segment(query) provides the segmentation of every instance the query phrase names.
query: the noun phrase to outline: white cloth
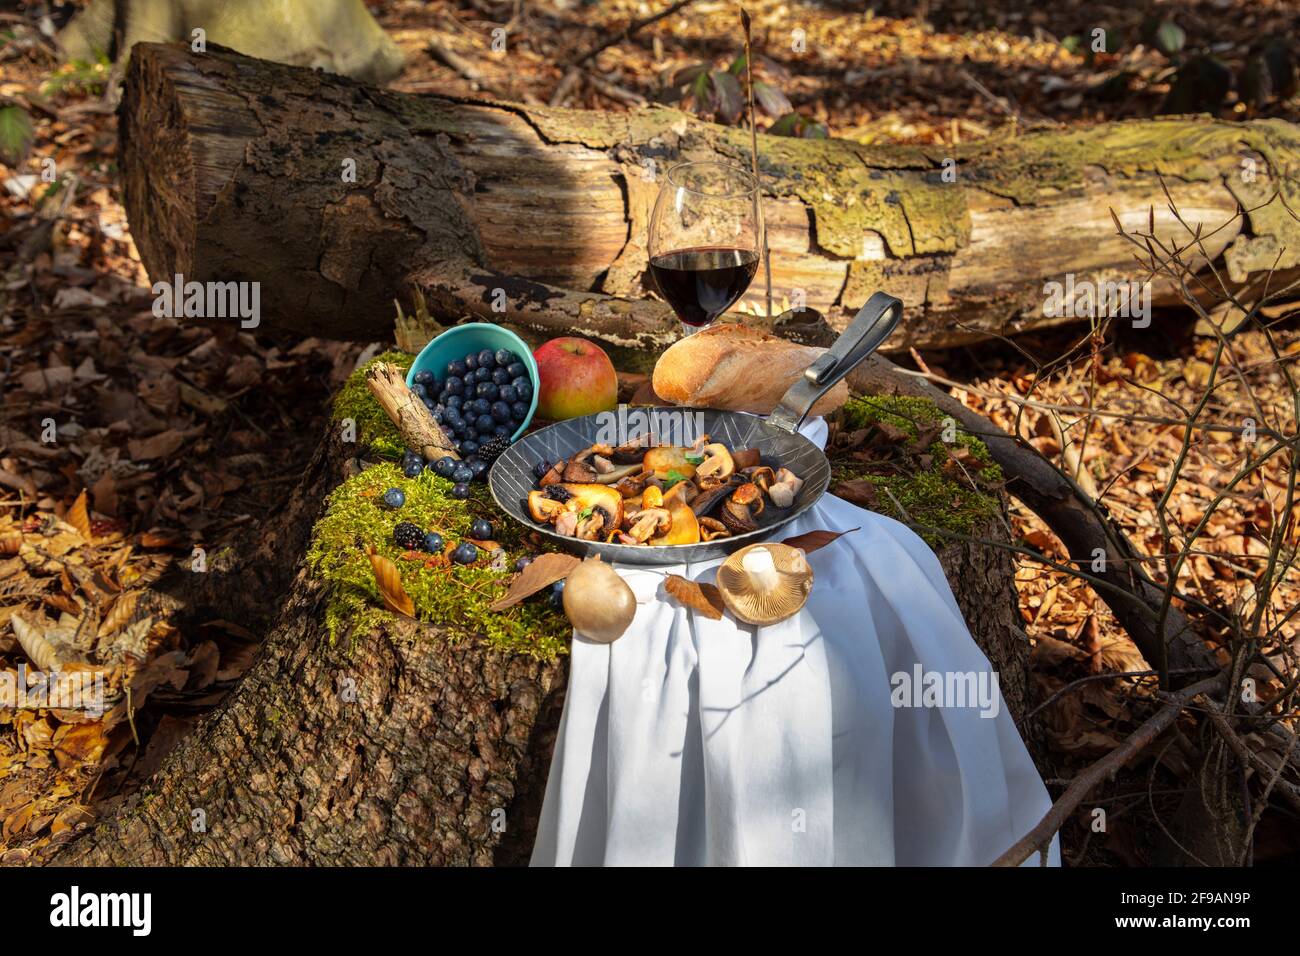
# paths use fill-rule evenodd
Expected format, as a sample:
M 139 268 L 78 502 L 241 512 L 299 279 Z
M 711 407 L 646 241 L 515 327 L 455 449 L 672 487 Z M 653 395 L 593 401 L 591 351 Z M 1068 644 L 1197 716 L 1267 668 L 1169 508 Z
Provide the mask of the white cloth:
M 1040 821 L 1051 802 L 995 686 L 993 706 L 893 706 L 900 675 L 991 673 L 990 664 L 971 639 L 934 553 L 906 526 L 828 495 L 781 533 L 784 537 L 813 530 L 861 528 L 809 555 L 816 583 L 802 612 L 772 627 L 743 626 L 728 615 L 714 622 L 664 596 L 662 585 L 668 572 L 712 582 L 717 561 L 658 569 L 618 568 L 639 599 L 635 620 L 620 640 L 605 646 L 574 636 L 567 694 L 532 859 L 533 865 L 987 865 Z M 824 442 L 825 425 L 818 418 L 806 428 L 810 438 Z M 924 702 L 919 690 L 901 697 L 912 705 Z M 1050 862 L 1060 863 L 1055 841 Z

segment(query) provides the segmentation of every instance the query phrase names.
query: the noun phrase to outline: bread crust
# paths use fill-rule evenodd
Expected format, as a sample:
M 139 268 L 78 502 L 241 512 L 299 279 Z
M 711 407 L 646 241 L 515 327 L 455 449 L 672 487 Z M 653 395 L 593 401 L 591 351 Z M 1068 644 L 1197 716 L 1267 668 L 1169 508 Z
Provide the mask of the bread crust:
M 661 399 L 671 403 L 764 414 L 772 411 L 789 388 L 825 350 L 797 344 L 751 327 L 730 323 L 708 327 L 673 344 L 658 359 L 652 377 L 653 389 Z M 848 386 L 842 381 L 815 403 L 810 414 L 824 415 L 842 406 L 849 397 Z

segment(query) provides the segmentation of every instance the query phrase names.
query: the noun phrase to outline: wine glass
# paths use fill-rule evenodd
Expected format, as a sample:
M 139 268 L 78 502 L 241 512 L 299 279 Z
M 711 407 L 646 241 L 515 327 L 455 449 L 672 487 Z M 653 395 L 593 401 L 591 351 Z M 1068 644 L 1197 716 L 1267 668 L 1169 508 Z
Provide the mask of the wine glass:
M 714 321 L 743 295 L 757 272 L 762 246 L 762 223 L 758 184 L 754 176 L 738 166 L 717 162 L 688 162 L 671 168 L 659 192 L 651 218 L 649 242 L 649 269 L 660 292 L 674 309 L 688 335 Z

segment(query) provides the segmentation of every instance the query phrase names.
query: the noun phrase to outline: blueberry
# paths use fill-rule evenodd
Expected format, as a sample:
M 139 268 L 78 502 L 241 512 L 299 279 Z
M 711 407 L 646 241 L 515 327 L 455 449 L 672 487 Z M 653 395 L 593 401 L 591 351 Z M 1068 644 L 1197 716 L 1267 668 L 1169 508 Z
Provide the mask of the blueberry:
M 490 414 L 486 414 L 478 417 L 474 424 L 480 433 L 492 433 L 495 427 L 496 423 Z
M 389 488 L 384 493 L 381 499 L 381 503 L 383 507 L 391 509 L 399 509 L 403 507 L 405 503 L 405 494 L 400 488 Z
M 449 395 L 443 402 L 446 408 L 450 409 L 455 408 L 459 409 L 462 405 L 464 398 L 462 395 Z
M 478 364 L 480 368 L 492 369 L 495 365 L 495 356 L 492 350 L 485 348 L 478 353 L 477 358 Z
M 493 371 L 489 368 L 481 366 L 474 372 L 475 382 L 483 382 L 490 381 L 492 372 Z
M 478 367 L 478 353 L 472 353 L 467 354 L 463 360 L 463 363 L 468 371 L 475 371 Z
M 511 406 L 503 401 L 497 401 L 491 407 L 491 415 L 497 422 L 502 424 L 507 423 L 511 420 L 512 413 Z
M 425 407 L 431 411 L 434 409 L 436 403 L 433 398 L 426 397 L 422 401 Z
M 485 396 L 475 399 L 472 404 L 472 410 L 476 416 L 480 416 L 490 414 L 491 410 L 492 400 Z
M 423 549 L 428 552 L 433 553 L 441 553 L 445 546 L 442 536 L 435 532 L 428 532 L 425 536 L 423 542 Z
M 533 472 L 536 478 L 540 480 L 551 469 L 551 465 L 547 460 L 543 459 L 535 463 L 533 467 Z
M 505 369 L 499 367 L 492 372 L 492 382 L 499 386 L 508 384 L 513 379 Z
M 498 366 L 505 367 L 516 361 L 515 355 L 507 349 L 503 348 L 497 350 L 494 357 L 495 361 Z
M 435 377 L 433 373 L 426 369 L 421 369 L 414 374 L 413 378 L 413 382 L 422 386 L 427 386 L 435 383 Z
M 445 373 L 446 377 L 463 377 L 467 369 L 463 360 L 454 360 L 447 363 Z
M 476 545 L 468 541 L 464 541 L 456 546 L 451 555 L 451 559 L 456 563 L 464 565 L 472 564 L 478 557 L 478 549 Z
M 498 398 L 502 401 L 508 404 L 513 404 L 518 398 L 517 394 L 512 385 L 507 384 L 500 386 Z
M 444 478 L 451 478 L 458 464 L 457 460 L 450 456 L 444 456 L 437 461 L 433 467 L 436 474 Z
M 426 386 L 420 382 L 416 382 L 411 388 L 411 391 L 416 395 L 423 400 L 428 396 L 428 392 Z
M 499 386 L 491 381 L 478 384 L 475 391 L 476 397 L 486 399 L 489 403 L 496 400 L 499 395 Z
M 476 540 L 483 541 L 487 541 L 492 539 L 494 532 L 491 522 L 482 518 L 477 518 L 471 524 L 469 531 L 470 537 Z
M 475 454 L 479 451 L 479 445 L 477 441 L 472 439 L 467 439 L 460 444 L 459 451 L 464 458 Z
M 452 480 L 458 484 L 471 482 L 474 476 L 472 470 L 462 462 L 456 465 L 455 469 L 452 473 Z
M 517 559 L 514 565 L 514 570 L 517 572 L 522 572 L 534 560 L 533 556 L 526 555 Z
M 519 400 L 528 401 L 531 399 L 533 392 L 532 382 L 526 378 L 517 378 L 511 383 Z
M 552 607 L 558 610 L 563 608 L 562 598 L 565 581 L 562 579 L 553 584 L 549 593 L 548 600 Z
M 466 461 L 472 472 L 476 480 L 480 478 L 489 470 L 490 466 L 488 463 L 477 457 L 469 457 Z
M 410 478 L 417 478 L 421 473 L 424 466 L 422 461 L 417 458 L 406 463 L 402 466 L 402 470 L 405 477 Z
M 511 415 L 514 421 L 521 422 L 528 416 L 529 404 L 523 401 L 515 401 L 511 407 Z
M 458 377 L 449 377 L 443 387 L 443 394 L 449 396 L 462 394 L 465 389 L 465 384 L 464 380 Z
M 445 409 L 441 406 L 435 406 L 429 409 L 435 422 L 442 425 L 445 415 Z
M 506 369 L 512 380 L 518 378 L 527 378 L 527 369 L 523 362 L 515 361 L 509 364 Z
M 462 482 L 453 485 L 449 493 L 452 498 L 460 500 L 467 499 L 470 495 L 470 487 L 468 483 Z
M 494 429 L 493 433 L 495 437 L 499 437 L 506 438 L 512 435 L 515 429 L 512 425 L 502 424 L 498 424 Z

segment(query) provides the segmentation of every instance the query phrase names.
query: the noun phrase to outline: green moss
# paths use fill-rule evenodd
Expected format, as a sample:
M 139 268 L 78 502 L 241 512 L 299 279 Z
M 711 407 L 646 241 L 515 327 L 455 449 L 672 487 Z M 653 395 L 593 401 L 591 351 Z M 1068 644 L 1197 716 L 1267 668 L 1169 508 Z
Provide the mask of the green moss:
M 353 372 L 335 397 L 332 414 L 335 423 L 350 418 L 355 424 L 357 442 L 377 457 L 399 459 L 405 450 L 405 445 L 398 430 L 374 399 L 365 380 L 366 371 L 375 363 L 386 362 L 406 371 L 411 365 L 415 357 L 405 352 L 391 351 L 377 356 Z
M 417 479 L 406 479 L 395 464 L 383 462 L 342 483 L 330 497 L 325 515 L 318 521 L 307 557 L 308 569 L 330 588 L 325 620 L 332 638 L 365 631 L 393 617 L 382 604 L 366 548 L 392 559 L 401 572 L 403 585 L 415 605 L 417 618 L 443 628 L 451 639 L 479 638 L 496 648 L 549 660 L 566 651 L 571 629 L 565 617 L 538 597 L 501 612 L 488 611 L 488 606 L 505 592 L 515 559 L 531 551 L 520 536 L 524 529 L 497 509 L 485 485 L 474 484 L 471 498 L 463 501 L 449 497 L 451 483 L 426 471 Z M 449 545 L 467 538 L 470 523 L 481 516 L 493 522 L 496 540 L 507 551 L 501 570 L 486 565 L 428 567 L 423 561 L 407 559 L 393 540 L 393 529 L 399 521 L 410 521 L 424 529 L 440 533 Z M 376 502 L 388 487 L 400 487 L 407 497 L 404 507 L 395 511 L 380 507 Z
M 908 473 L 881 474 L 871 469 L 870 463 L 847 460 L 833 460 L 833 481 L 863 479 L 870 481 L 878 491 L 878 511 L 910 525 L 934 548 L 950 542 L 935 529 L 969 535 L 1000 513 L 1001 504 L 995 495 L 976 490 L 943 474 L 941 467 L 948 457 L 942 433 L 927 448 L 931 461 L 929 467 Z M 945 422 L 948 417 L 931 402 L 923 398 L 874 396 L 850 399 L 842 411 L 841 430 L 857 430 L 881 422 L 900 428 L 914 440 L 922 427 Z M 977 476 L 983 483 L 996 484 L 1002 481 L 1002 473 L 983 443 L 954 422 L 953 444 L 966 448 L 981 466 Z

